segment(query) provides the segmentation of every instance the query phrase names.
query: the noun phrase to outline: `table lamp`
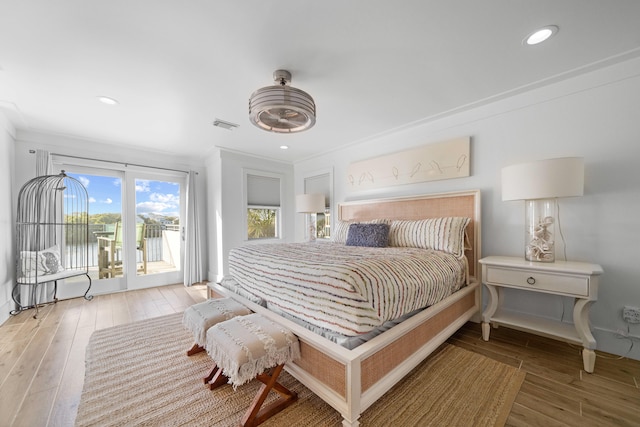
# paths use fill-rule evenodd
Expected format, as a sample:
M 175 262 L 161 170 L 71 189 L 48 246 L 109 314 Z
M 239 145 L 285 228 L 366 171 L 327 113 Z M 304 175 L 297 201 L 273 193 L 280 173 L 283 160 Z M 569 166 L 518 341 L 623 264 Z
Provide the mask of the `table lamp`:
M 305 241 L 309 242 L 311 241 L 315 241 L 316 237 L 316 227 L 315 214 L 319 212 L 324 212 L 325 208 L 325 195 L 318 193 L 316 194 L 302 194 L 296 196 L 296 212 L 305 214 Z
M 584 189 L 584 159 L 577 156 L 542 160 L 508 166 L 502 169 L 502 201 L 519 200 L 525 200 L 525 259 L 529 261 L 544 262 L 555 262 L 555 225 L 558 221 L 556 215 L 558 198 L 567 197 L 582 196 Z

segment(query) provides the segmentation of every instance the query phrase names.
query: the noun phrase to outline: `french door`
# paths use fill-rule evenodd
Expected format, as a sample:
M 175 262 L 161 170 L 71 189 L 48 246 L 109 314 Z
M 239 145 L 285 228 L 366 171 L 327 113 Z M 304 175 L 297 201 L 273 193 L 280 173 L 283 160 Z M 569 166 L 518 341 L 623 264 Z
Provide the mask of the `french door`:
M 129 270 L 128 289 L 142 288 L 183 282 L 184 236 L 184 227 L 186 191 L 186 174 L 136 173 L 127 174 L 126 185 L 128 186 L 126 207 L 129 220 L 129 250 L 127 254 Z
M 90 234 L 89 273 L 93 281 L 91 293 L 99 294 L 131 289 L 136 289 L 183 282 L 182 268 L 184 253 L 183 243 L 185 210 L 186 177 L 185 173 L 125 167 L 121 169 L 104 167 L 104 162 L 97 165 L 59 164 L 54 166 L 83 183 L 89 195 L 89 222 Z M 66 281 L 64 286 L 59 287 L 60 298 L 80 296 L 86 288 L 86 277 L 84 284 L 79 276 Z

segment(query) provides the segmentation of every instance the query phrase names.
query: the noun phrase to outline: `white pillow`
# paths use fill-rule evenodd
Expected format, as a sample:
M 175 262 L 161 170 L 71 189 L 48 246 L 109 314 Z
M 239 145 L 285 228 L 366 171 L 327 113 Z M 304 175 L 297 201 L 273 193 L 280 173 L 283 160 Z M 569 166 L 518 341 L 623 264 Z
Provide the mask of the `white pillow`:
M 35 275 L 38 265 L 36 253 L 35 251 L 21 251 L 20 254 L 20 263 L 19 261 L 20 268 L 19 277 L 26 277 L 31 275 Z M 44 271 L 39 271 L 39 273 L 44 274 Z
M 59 248 L 56 244 L 38 253 L 40 259 L 40 263 L 43 269 L 47 274 L 51 274 L 59 272 L 64 271 L 64 267 L 61 265 L 60 252 Z
M 41 275 L 51 274 L 64 271 L 64 268 L 61 264 L 59 247 L 55 245 L 41 251 L 20 251 L 20 277 L 24 277 L 35 276 L 36 274 Z
M 470 218 L 458 217 L 444 217 L 412 221 L 410 220 L 395 220 L 391 223 L 389 235 L 389 246 L 404 247 L 412 247 L 437 250 L 450 253 L 460 258 L 464 255 L 465 243 L 465 230 L 470 221 Z

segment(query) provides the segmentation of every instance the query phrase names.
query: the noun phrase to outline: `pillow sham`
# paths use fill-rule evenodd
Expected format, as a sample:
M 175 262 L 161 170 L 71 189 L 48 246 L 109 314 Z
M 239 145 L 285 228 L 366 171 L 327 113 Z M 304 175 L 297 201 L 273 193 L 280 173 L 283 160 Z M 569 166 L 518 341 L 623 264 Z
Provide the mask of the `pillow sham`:
M 20 268 L 20 272 L 18 272 L 19 277 L 24 277 L 29 276 L 35 273 L 38 267 L 37 256 L 35 251 L 20 251 L 20 260 L 19 264 Z M 41 273 L 45 273 L 42 270 Z
M 55 245 L 51 247 L 39 252 L 40 261 L 42 268 L 47 274 L 51 274 L 59 272 L 65 270 L 61 264 L 60 259 L 60 251 L 58 246 Z
M 20 270 L 19 275 L 22 277 L 35 276 L 36 274 L 41 275 L 51 274 L 63 271 L 65 271 L 60 261 L 60 251 L 58 246 L 54 245 L 41 251 L 20 251 Z
M 359 223 L 350 224 L 346 242 L 346 246 L 382 247 L 388 247 L 388 242 L 389 231 L 390 225 L 383 223 L 373 223 L 369 224 Z
M 389 235 L 389 246 L 404 247 L 412 247 L 437 250 L 452 254 L 460 258 L 464 255 L 465 243 L 465 230 L 470 221 L 470 218 L 458 217 L 445 217 L 420 220 L 395 220 L 391 223 Z
M 385 219 L 373 219 L 375 220 L 363 221 L 343 221 L 339 220 L 334 224 L 334 228 L 331 232 L 331 240 L 332 242 L 345 244 L 347 239 L 350 225 L 355 224 L 390 224 L 390 221 Z

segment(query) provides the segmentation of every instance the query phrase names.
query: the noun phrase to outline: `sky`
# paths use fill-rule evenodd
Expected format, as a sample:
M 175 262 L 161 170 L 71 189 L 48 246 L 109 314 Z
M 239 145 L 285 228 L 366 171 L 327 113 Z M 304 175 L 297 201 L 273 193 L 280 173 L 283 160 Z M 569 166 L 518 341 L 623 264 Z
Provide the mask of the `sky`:
M 178 183 L 161 181 L 136 179 L 136 214 L 147 216 L 151 214 L 179 217 L 180 188 Z M 115 177 L 71 173 L 67 172 L 68 175 L 79 180 L 86 187 L 89 197 L 89 214 L 108 213 L 122 213 L 122 179 Z

